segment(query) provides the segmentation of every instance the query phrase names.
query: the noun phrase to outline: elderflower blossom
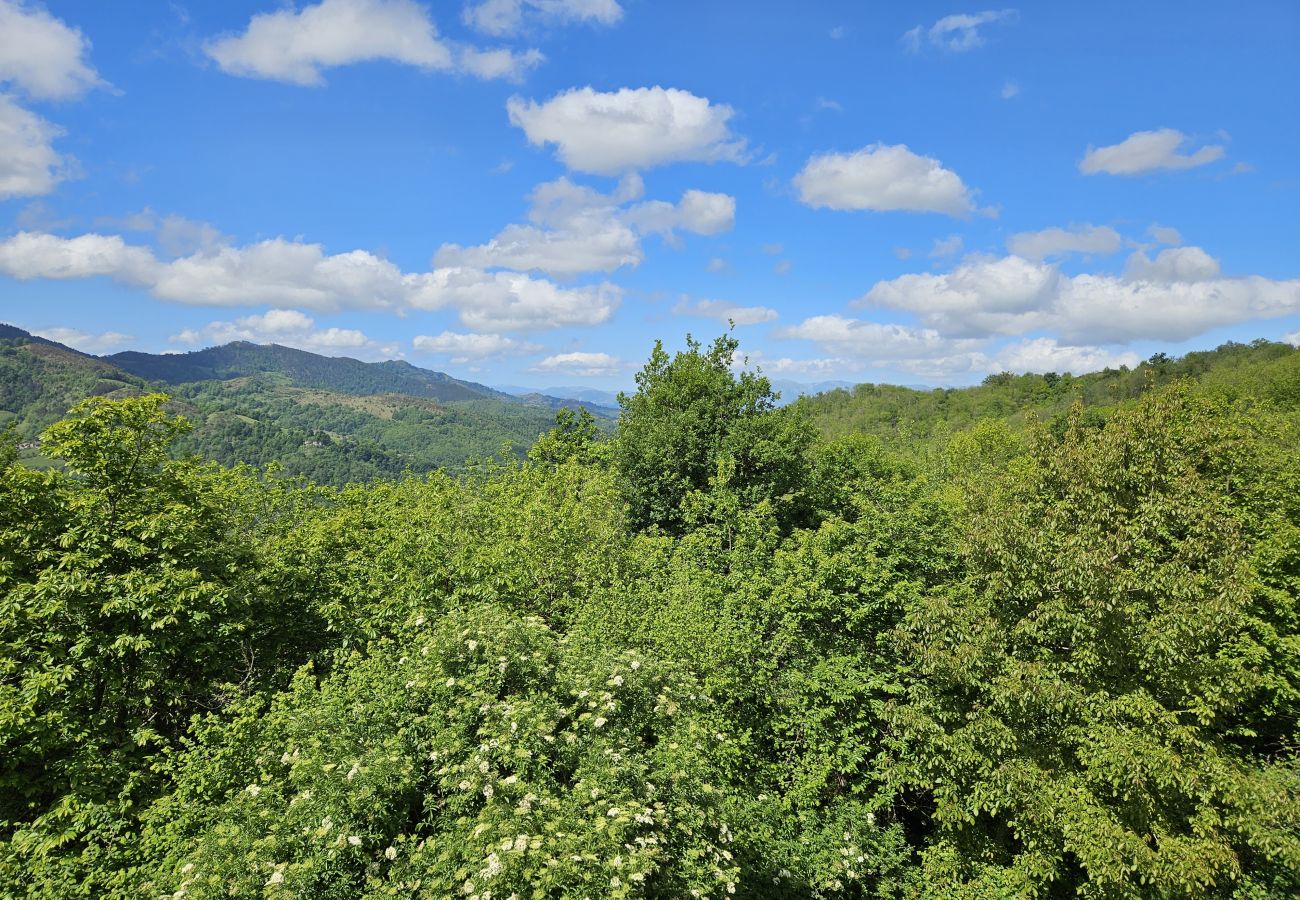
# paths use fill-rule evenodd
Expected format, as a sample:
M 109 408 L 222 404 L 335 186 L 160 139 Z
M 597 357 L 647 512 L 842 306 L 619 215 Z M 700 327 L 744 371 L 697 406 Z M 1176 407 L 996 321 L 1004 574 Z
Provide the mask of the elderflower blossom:
M 353 835 L 347 837 L 347 843 L 352 846 L 361 846 L 363 840 L 358 836 Z
M 385 849 L 384 854 L 385 858 L 391 861 L 396 859 L 398 853 L 395 847 L 390 846 Z

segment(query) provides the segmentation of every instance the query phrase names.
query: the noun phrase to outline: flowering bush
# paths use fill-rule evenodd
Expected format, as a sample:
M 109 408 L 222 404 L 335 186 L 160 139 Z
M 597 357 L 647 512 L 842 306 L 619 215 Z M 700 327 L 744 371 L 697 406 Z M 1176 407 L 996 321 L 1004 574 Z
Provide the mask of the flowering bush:
M 736 880 L 729 824 L 723 819 L 714 761 L 726 755 L 726 737 L 711 723 L 710 705 L 687 676 L 651 658 L 572 645 L 535 617 L 521 617 L 488 605 L 448 613 L 431 624 L 416 618 L 405 638 L 377 643 L 365 654 L 354 654 L 323 682 L 307 667 L 269 708 L 251 701 L 227 722 L 209 719 L 189 751 L 177 759 L 177 792 L 150 812 L 145 840 L 165 861 L 151 877 L 149 887 L 160 895 L 321 897 L 388 896 L 461 896 L 483 900 L 516 896 L 725 896 Z

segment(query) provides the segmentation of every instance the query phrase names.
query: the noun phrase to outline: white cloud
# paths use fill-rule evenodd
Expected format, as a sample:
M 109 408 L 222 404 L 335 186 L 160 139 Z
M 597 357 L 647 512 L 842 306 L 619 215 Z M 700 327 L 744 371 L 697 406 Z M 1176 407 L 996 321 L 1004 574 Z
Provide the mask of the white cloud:
M 575 376 L 588 377 L 613 376 L 621 374 L 635 367 L 635 364 L 612 356 L 603 352 L 569 352 L 546 357 L 529 370 L 540 373 L 557 373 Z
M 779 329 L 774 333 L 777 338 L 808 340 L 836 355 L 878 361 L 915 359 L 950 353 L 959 348 L 958 344 L 943 337 L 935 329 L 920 329 L 900 324 L 885 324 L 849 318 L 836 314 L 811 316 L 798 324 Z
M 864 365 L 907 372 L 918 376 L 943 380 L 1002 371 L 1025 372 L 1084 372 L 1122 365 L 1137 365 L 1138 355 L 1131 352 L 1114 353 L 1096 346 L 1063 344 L 1054 338 L 1035 338 L 1013 343 L 992 352 L 989 340 L 949 340 L 932 329 L 919 329 L 903 325 L 885 324 L 833 315 L 812 316 L 797 325 L 777 332 L 778 337 L 808 340 L 836 356 L 805 368 L 806 373 L 839 371 Z M 799 371 L 792 360 L 786 371 Z M 764 362 L 764 368 L 780 373 L 781 367 L 772 369 Z
M 1175 248 L 1164 251 L 1153 261 L 1130 263 L 1131 271 L 1123 277 L 1106 274 L 1062 275 L 1054 266 L 1013 256 L 997 259 L 970 256 L 951 272 L 939 274 L 910 274 L 876 284 L 857 304 L 903 310 L 914 313 L 921 325 L 950 338 L 980 338 L 1048 331 L 1070 346 L 1124 343 L 1141 339 L 1182 341 L 1215 328 L 1253 320 L 1300 313 L 1300 279 L 1277 281 L 1255 276 L 1229 278 L 1218 276 L 1218 263 L 1198 248 Z
M 1127 262 L 1125 273 L 1130 280 L 1143 280 L 1161 282 L 1194 282 L 1217 278 L 1220 273 L 1220 264 L 1200 247 L 1170 247 L 1158 253 L 1153 261 L 1142 251 L 1137 251 L 1130 256 Z
M 799 359 L 788 357 L 771 357 L 761 351 L 751 351 L 733 362 L 733 368 L 737 370 L 750 369 L 760 369 L 765 376 L 831 376 L 862 368 L 862 361 L 841 357 L 824 357 Z
M 50 192 L 56 184 L 65 179 L 75 165 L 74 161 L 60 155 L 53 147 L 53 140 L 63 134 L 62 129 L 20 106 L 7 96 L 0 94 L 0 200 L 15 197 L 43 195 Z
M 240 247 L 222 246 L 169 261 L 158 260 L 147 248 L 126 244 L 120 237 L 95 234 L 66 238 L 48 234 L 22 232 L 0 243 L 0 273 L 24 280 L 35 278 L 74 279 L 102 276 L 149 289 L 158 298 L 189 304 L 240 306 L 263 304 L 328 311 L 343 309 L 384 309 L 400 313 L 410 309 L 456 309 L 462 322 L 474 329 L 488 331 L 534 330 L 566 326 L 593 325 L 606 321 L 620 303 L 620 289 L 607 283 L 568 290 L 519 273 L 489 272 L 464 267 L 444 267 L 421 273 L 405 273 L 392 263 L 361 249 L 328 256 L 321 246 L 278 238 Z
M 1114 353 L 1097 347 L 1060 345 L 1055 338 L 1035 338 L 1006 346 L 997 353 L 989 367 L 990 371 L 1000 371 L 1044 373 L 1049 372 L 1081 374 L 1124 365 L 1131 367 L 1136 366 L 1141 360 L 1137 353 L 1131 352 Z
M 586 272 L 609 272 L 621 267 L 638 265 L 643 258 L 639 237 L 629 228 L 613 217 L 591 221 L 588 230 L 550 231 L 529 225 L 509 225 L 485 244 L 465 247 L 455 244 L 444 244 L 434 257 L 438 266 L 465 266 L 484 269 L 505 268 L 521 271 L 543 271 L 558 277 L 570 277 Z
M 1300 330 L 1291 332 L 1283 336 L 1282 341 L 1298 348 L 1300 348 Z
M 927 29 L 919 25 L 904 33 L 901 41 L 909 51 L 915 53 L 920 51 L 924 38 L 932 45 L 943 50 L 958 52 L 974 49 L 985 42 L 979 30 L 981 26 L 1002 21 L 1014 21 L 1018 11 L 1012 9 L 988 10 L 971 14 L 956 14 L 943 17 Z
M 1074 253 L 1107 255 L 1117 252 L 1122 246 L 1122 238 L 1114 229 L 1107 226 L 1073 225 L 1068 229 L 1053 227 L 1035 232 L 1024 232 L 1013 235 L 1007 240 L 1007 246 L 1012 254 L 1032 260 L 1039 261 L 1051 257 L 1060 257 Z
M 1081 173 L 1090 175 L 1101 173 L 1117 175 L 1135 175 L 1154 171 L 1186 169 L 1207 164 L 1222 158 L 1226 152 L 1222 145 L 1207 145 L 1189 154 L 1181 154 L 1177 151 L 1189 140 L 1182 132 L 1172 129 L 1136 132 L 1118 144 L 1097 148 L 1089 147 L 1079 166 Z
M 761 306 L 741 306 L 730 301 L 723 300 L 703 299 L 693 302 L 684 297 L 672 309 L 673 314 L 704 317 L 733 322 L 739 326 L 755 325 L 776 320 L 780 316 L 775 309 Z
M 33 98 L 48 100 L 64 100 L 77 97 L 103 83 L 87 59 L 90 43 L 79 30 L 68 26 L 38 6 L 15 0 L 0 0 L 0 82 L 9 82 Z
M 643 187 L 640 177 L 630 172 L 610 195 L 574 183 L 565 177 L 538 185 L 531 194 L 530 225 L 510 224 L 486 244 L 466 247 L 452 243 L 441 246 L 434 260 L 439 266 L 466 266 L 485 269 L 505 268 L 520 271 L 543 271 L 558 277 L 569 277 L 585 272 L 612 271 L 623 266 L 636 266 L 644 259 L 640 237 L 654 232 L 675 243 L 675 228 L 709 236 L 734 226 L 735 202 L 729 195 L 687 190 L 678 204 L 655 200 L 627 206 L 641 195 Z
M 1002 99 L 1009 100 L 1018 96 L 1021 92 L 1021 88 L 1019 84 L 1012 80 L 1006 80 L 1001 88 L 1000 95 Z
M 528 70 L 534 68 L 544 61 L 545 57 L 539 50 L 533 48 L 519 53 L 506 48 L 483 50 L 471 47 L 460 47 L 457 51 L 457 58 L 460 69 L 483 79 L 503 79 L 511 81 L 519 81 Z
M 779 243 L 766 243 L 760 246 L 761 252 L 768 255 L 781 255 L 784 251 L 784 246 Z
M 412 342 L 415 349 L 449 356 L 453 363 L 460 364 L 492 358 L 529 355 L 539 353 L 545 349 L 542 345 L 515 339 L 492 333 L 484 334 L 462 333 L 444 331 L 435 336 L 417 335 Z
M 932 258 L 942 258 L 955 255 L 961 252 L 964 245 L 964 241 L 961 235 L 954 234 L 944 239 L 936 239 L 932 249 L 928 255 Z
M 608 283 L 565 290 L 548 281 L 532 279 L 525 275 L 511 272 L 485 273 L 473 270 L 435 270 L 435 276 L 442 272 L 454 273 L 454 282 L 446 291 L 448 302 L 458 308 L 461 322 L 477 331 L 531 331 L 570 326 L 593 326 L 603 323 L 611 317 L 621 301 L 621 289 Z
M 683 161 L 744 161 L 745 142 L 732 136 L 728 123 L 734 112 L 729 106 L 713 104 L 684 90 L 656 88 L 625 88 L 609 93 L 598 92 L 590 87 L 570 89 L 541 104 L 514 96 L 506 105 L 511 123 L 523 130 L 531 145 L 555 144 L 561 161 L 572 170 L 608 175 Z
M 953 216 L 962 216 L 974 210 L 972 193 L 955 173 L 942 167 L 938 160 L 914 154 L 904 145 L 873 144 L 851 154 L 829 153 L 812 157 L 793 180 L 801 201 L 810 206 L 840 210 L 915 211 L 944 213 Z
M 134 336 L 118 332 L 111 331 L 100 333 L 89 333 L 78 329 L 54 326 L 43 328 L 32 329 L 32 333 L 57 342 L 89 354 L 101 354 L 122 346 L 135 340 Z
M 21 232 L 0 242 L 0 273 L 22 280 L 44 278 L 65 280 L 107 276 L 128 284 L 139 286 L 150 284 L 156 275 L 159 264 L 148 249 L 129 245 L 117 236 L 89 234 L 68 238 L 37 232 Z
M 293 6 L 253 16 L 243 33 L 216 38 L 205 45 L 205 50 L 223 71 L 233 75 L 274 80 L 309 86 L 324 84 L 324 69 L 358 63 L 381 60 L 411 65 L 427 71 L 464 71 L 482 78 L 516 78 L 544 58 L 536 49 L 518 52 L 503 48 L 485 50 L 444 41 L 424 7 L 412 0 L 323 0 L 299 9 Z
M 1181 244 L 1183 240 L 1181 233 L 1175 228 L 1157 224 L 1153 224 L 1147 228 L 1147 234 L 1153 239 L 1159 243 L 1174 246 Z
M 706 264 L 706 271 L 717 274 L 725 272 L 729 270 L 730 266 L 727 260 L 721 257 L 711 257 Z
M 313 319 L 299 311 L 290 309 L 272 309 L 263 314 L 245 316 L 232 321 L 214 321 L 199 329 L 186 329 L 168 339 L 172 342 L 192 345 L 205 344 L 224 344 L 236 341 L 245 341 L 261 344 L 271 343 L 333 356 L 345 355 L 368 360 L 393 359 L 403 356 L 397 342 L 385 342 L 372 339 L 359 330 L 333 327 L 320 330 Z
M 792 262 L 789 260 L 779 260 L 773 267 L 774 274 L 781 275 L 788 274 L 792 268 Z
M 670 235 L 676 228 L 702 235 L 714 235 L 733 229 L 735 220 L 735 198 L 727 194 L 688 189 L 676 205 L 662 201 L 648 201 L 631 208 L 624 218 L 642 232 Z
M 517 33 L 524 27 L 526 17 L 546 23 L 590 22 L 608 26 L 616 24 L 624 13 L 617 0 L 483 0 L 465 7 L 462 17 L 465 24 L 479 31 L 497 36 L 509 36 Z

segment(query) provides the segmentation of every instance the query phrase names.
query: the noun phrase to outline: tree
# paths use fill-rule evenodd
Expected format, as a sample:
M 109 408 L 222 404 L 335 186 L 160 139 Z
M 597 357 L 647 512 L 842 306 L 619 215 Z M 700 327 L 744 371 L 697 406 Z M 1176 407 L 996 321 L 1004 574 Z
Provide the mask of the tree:
M 671 357 L 657 341 L 646 366 L 636 375 L 637 392 L 619 395 L 621 414 L 613 452 L 633 526 L 643 529 L 655 527 L 680 535 L 689 525 L 685 502 L 693 492 L 728 492 L 743 507 L 767 501 L 779 507 L 779 519 L 788 524 L 802 511 L 802 481 L 805 456 L 814 435 L 803 416 L 776 408 L 770 382 L 759 373 L 731 371 L 739 341 L 729 335 L 718 337 L 708 349 L 688 336 L 686 349 Z
M 936 833 L 925 857 L 936 896 L 1267 897 L 1300 895 L 1300 784 L 1294 729 L 1300 701 L 1295 592 L 1300 550 L 1293 456 L 1275 441 L 1268 417 L 1195 397 L 1178 385 L 1148 396 L 1095 430 L 1073 424 L 1059 443 L 1039 427 L 1032 456 L 975 491 L 965 553 L 968 578 L 916 605 L 904 630 L 904 652 L 917 659 L 906 701 L 891 716 L 903 742 L 898 773 L 933 796 Z
M 101 894 L 118 865 L 110 859 L 134 822 L 133 808 L 158 785 L 149 760 L 179 737 L 194 710 L 216 704 L 221 683 L 247 675 L 253 650 L 247 638 L 253 615 L 241 582 L 254 557 L 239 510 L 246 482 L 236 475 L 168 457 L 168 446 L 188 425 L 164 412 L 165 396 L 151 395 L 116 401 L 88 399 L 43 435 L 43 450 L 67 464 L 67 472 L 33 472 L 11 463 L 0 474 L 0 797 L 0 893 L 19 892 L 6 879 L 19 876 L 26 890 L 64 896 Z

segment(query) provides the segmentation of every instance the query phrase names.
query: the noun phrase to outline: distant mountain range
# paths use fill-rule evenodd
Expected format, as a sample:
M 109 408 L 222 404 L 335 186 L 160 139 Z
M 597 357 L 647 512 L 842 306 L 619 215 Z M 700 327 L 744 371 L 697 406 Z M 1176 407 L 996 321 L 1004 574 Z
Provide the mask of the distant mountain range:
M 519 455 L 552 425 L 557 408 L 587 407 L 605 428 L 612 428 L 614 413 L 602 404 L 532 392 L 520 397 L 400 361 L 373 363 L 320 355 L 281 346 L 238 342 L 184 354 L 119 353 L 98 358 L 9 325 L 0 324 L 0 427 L 16 426 L 25 462 L 45 466 L 36 437 L 78 401 L 89 396 L 125 396 L 159 389 L 173 396 L 173 407 L 196 425 L 180 447 L 227 464 L 277 462 L 288 472 L 335 484 L 443 467 L 458 468 L 472 458 L 498 455 L 504 447 Z
M 617 398 L 619 393 L 581 386 L 557 386 L 538 389 L 514 385 L 498 385 L 496 390 L 520 398 L 538 395 L 577 401 L 617 411 L 618 407 Z
M 511 396 L 480 384 L 458 380 L 447 374 L 417 367 L 403 361 L 368 363 L 345 357 L 328 357 L 279 345 L 262 345 L 238 341 L 223 345 L 181 354 L 151 354 L 134 351 L 121 352 L 104 357 L 107 362 L 147 380 L 176 384 L 213 380 L 226 380 L 263 374 L 276 374 L 289 378 L 296 386 L 357 395 L 395 393 L 446 401 L 493 399 L 513 401 Z

